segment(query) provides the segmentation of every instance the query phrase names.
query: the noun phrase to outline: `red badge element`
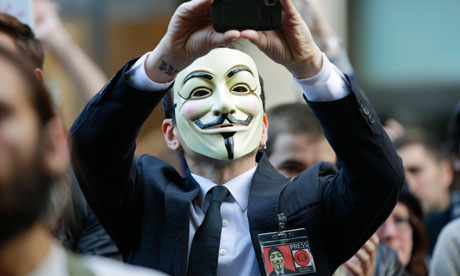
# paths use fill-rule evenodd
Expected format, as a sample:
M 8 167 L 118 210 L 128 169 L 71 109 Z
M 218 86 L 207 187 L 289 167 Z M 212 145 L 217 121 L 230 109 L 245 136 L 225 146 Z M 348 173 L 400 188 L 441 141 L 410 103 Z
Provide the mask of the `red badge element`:
M 307 251 L 305 250 L 297 250 L 299 251 L 295 252 L 294 258 L 296 263 L 301 266 L 307 266 L 310 262 L 311 258 Z

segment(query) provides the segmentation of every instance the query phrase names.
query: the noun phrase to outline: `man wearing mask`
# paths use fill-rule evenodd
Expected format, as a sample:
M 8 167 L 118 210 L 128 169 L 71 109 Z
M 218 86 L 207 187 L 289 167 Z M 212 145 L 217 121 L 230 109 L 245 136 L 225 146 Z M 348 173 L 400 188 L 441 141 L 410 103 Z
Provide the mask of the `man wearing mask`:
M 291 253 L 297 256 L 296 274 L 329 275 L 359 249 L 391 212 L 404 179 L 401 163 L 371 107 L 356 89 L 350 87 L 348 79 L 323 56 L 312 39 L 308 28 L 289 0 L 281 1 L 284 11 L 282 28 L 276 31 L 258 32 L 251 30 L 215 33 L 210 22 L 211 0 L 193 0 L 181 5 L 172 17 L 167 33 L 153 51 L 127 64 L 86 107 L 71 129 L 74 150 L 73 161 L 75 171 L 90 205 L 116 243 L 125 261 L 158 269 L 174 275 L 267 275 L 262 246 L 271 232 L 296 236 L 300 243 L 291 245 Z M 304 87 L 305 96 L 321 121 L 344 169 L 338 172 L 331 164 L 322 163 L 304 172 L 292 182 L 276 172 L 259 148 L 263 148 L 266 140 L 268 123 L 263 106 L 264 97 L 256 66 L 249 56 L 237 50 L 218 48 L 239 38 L 248 39 L 273 59 L 287 67 Z M 182 152 L 189 168 L 184 179 L 170 166 L 158 159 L 145 155 L 134 161 L 135 138 L 144 121 L 165 94 L 164 105 L 166 118 L 162 126 L 165 139 L 171 149 Z M 174 88 L 166 93 L 174 80 Z

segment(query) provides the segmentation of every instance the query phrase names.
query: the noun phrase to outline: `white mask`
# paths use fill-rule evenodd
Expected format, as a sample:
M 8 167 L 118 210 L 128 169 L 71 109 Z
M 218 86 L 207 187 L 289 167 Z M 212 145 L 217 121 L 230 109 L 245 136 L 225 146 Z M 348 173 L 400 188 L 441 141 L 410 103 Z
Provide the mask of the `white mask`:
M 254 62 L 246 53 L 226 48 L 217 48 L 195 61 L 177 75 L 174 87 L 175 116 L 178 129 L 185 143 L 192 151 L 215 159 L 224 160 L 237 159 L 253 151 L 259 147 L 262 135 L 264 114 L 261 96 L 261 87 L 258 72 Z

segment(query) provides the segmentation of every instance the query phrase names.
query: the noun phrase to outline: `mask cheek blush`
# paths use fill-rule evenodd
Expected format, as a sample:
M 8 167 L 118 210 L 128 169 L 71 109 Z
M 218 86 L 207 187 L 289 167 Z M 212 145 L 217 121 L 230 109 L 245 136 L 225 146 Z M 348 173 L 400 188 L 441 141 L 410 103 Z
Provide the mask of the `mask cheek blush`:
M 181 112 L 185 119 L 190 120 L 194 120 L 199 118 L 203 116 L 209 109 L 206 104 L 205 105 L 203 101 L 189 101 L 184 104 L 184 105 L 181 111 Z
M 259 113 L 262 108 L 261 103 L 261 101 L 257 98 L 253 96 L 249 97 L 251 98 L 248 97 L 248 99 L 240 102 L 239 109 L 246 113 L 246 114 L 253 115 L 253 116 Z

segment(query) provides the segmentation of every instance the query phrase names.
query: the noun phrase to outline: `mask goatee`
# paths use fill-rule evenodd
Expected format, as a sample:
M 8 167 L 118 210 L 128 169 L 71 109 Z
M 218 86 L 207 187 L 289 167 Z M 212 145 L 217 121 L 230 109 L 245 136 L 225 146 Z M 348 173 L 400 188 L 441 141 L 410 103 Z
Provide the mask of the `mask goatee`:
M 221 133 L 222 137 L 223 136 L 225 145 L 227 152 L 229 161 L 234 159 L 234 144 L 233 135 L 236 133 L 234 132 L 229 132 L 225 133 Z

